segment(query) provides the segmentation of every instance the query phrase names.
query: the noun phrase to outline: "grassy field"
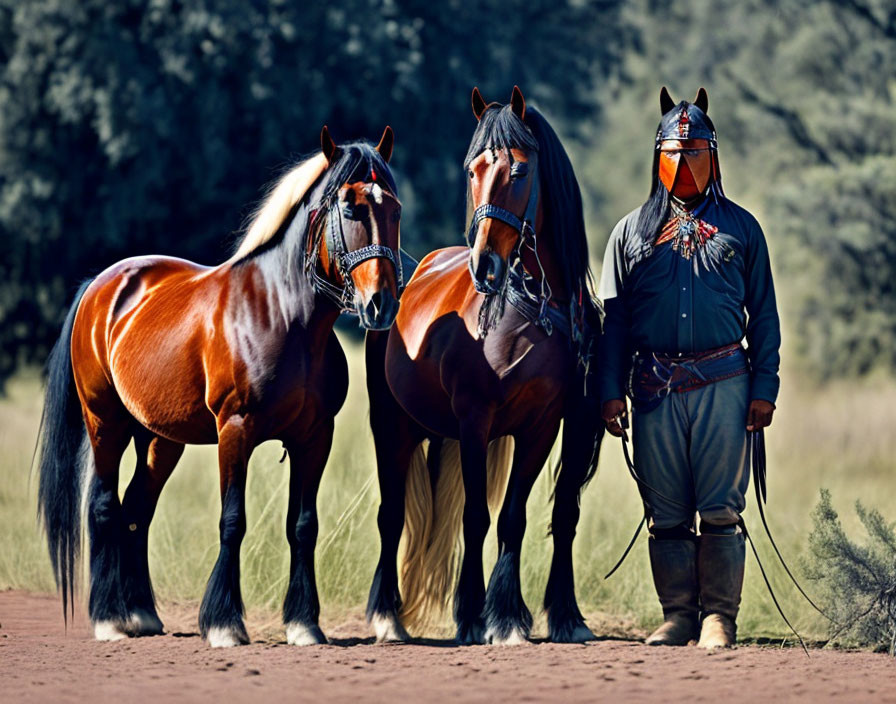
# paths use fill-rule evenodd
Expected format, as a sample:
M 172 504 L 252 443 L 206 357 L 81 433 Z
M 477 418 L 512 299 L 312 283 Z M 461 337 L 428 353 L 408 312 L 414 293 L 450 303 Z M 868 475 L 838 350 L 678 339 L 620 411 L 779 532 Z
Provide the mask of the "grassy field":
M 851 506 L 856 499 L 881 510 L 885 517 L 896 517 L 896 493 L 892 489 L 896 436 L 892 431 L 893 409 L 896 405 L 896 383 L 885 379 L 856 386 L 838 382 L 818 390 L 787 376 L 774 426 L 769 433 L 769 520 L 782 550 L 797 569 L 807 550 L 810 515 L 821 487 L 829 488 L 848 532 L 859 526 Z M 337 421 L 335 442 L 319 495 L 320 537 L 317 552 L 317 571 L 324 619 L 331 620 L 362 612 L 378 552 L 375 516 L 378 500 L 361 350 L 357 343 L 344 339 L 351 366 L 350 396 Z M 618 440 L 607 437 L 598 474 L 583 496 L 583 514 L 575 549 L 578 596 L 595 632 L 638 633 L 658 622 L 660 613 L 649 575 L 645 539 L 643 535 L 625 565 L 607 582 L 602 577 L 624 549 L 638 520 L 641 502 L 625 469 Z M 165 490 L 150 535 L 150 562 L 156 592 L 164 602 L 198 602 L 216 557 L 219 508 L 215 447 L 190 447 Z M 36 478 L 28 475 L 39 419 L 42 391 L 37 373 L 16 377 L 0 407 L 0 588 L 54 591 L 46 550 L 35 519 Z M 244 596 L 250 611 L 250 632 L 264 620 L 273 623 L 285 592 L 288 560 L 284 530 L 288 466 L 279 463 L 281 448 L 271 442 L 257 449 L 251 460 L 248 491 L 248 531 L 242 550 Z M 539 479 L 529 503 L 529 527 L 523 554 L 523 592 L 532 612 L 539 614 L 551 553 L 551 542 L 547 536 L 549 488 L 546 473 Z M 824 623 L 796 594 L 775 561 L 761 530 L 751 493 L 746 515 L 782 605 L 804 637 L 824 638 Z M 768 596 L 753 558 L 749 556 L 740 630 L 742 637 L 787 636 L 787 631 Z M 489 571 L 495 555 L 494 527 L 487 543 L 486 561 Z M 122 490 L 132 470 L 133 454 L 129 451 L 122 468 Z M 544 616 L 538 616 L 535 631 L 544 630 Z

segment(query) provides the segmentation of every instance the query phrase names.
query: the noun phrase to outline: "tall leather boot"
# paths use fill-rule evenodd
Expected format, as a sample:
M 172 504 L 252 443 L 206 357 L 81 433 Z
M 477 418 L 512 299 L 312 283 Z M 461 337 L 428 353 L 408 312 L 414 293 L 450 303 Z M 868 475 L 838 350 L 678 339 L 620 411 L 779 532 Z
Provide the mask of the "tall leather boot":
M 647 645 L 686 645 L 697 637 L 699 617 L 697 571 L 696 567 L 697 547 L 694 539 L 661 539 L 651 536 L 649 540 L 649 553 L 654 583 L 664 615 L 664 623 L 645 640 Z
M 703 533 L 699 538 L 697 565 L 703 618 L 698 646 L 707 649 L 733 647 L 736 642 L 736 619 L 740 602 L 744 575 L 745 553 L 745 537 L 738 527 L 734 533 Z

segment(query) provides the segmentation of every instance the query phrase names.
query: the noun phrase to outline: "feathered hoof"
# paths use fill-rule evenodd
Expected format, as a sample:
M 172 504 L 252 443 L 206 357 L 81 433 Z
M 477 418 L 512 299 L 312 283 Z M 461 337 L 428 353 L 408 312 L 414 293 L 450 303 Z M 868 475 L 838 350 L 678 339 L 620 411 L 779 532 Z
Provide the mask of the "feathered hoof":
M 129 634 L 125 626 L 120 622 L 109 620 L 99 621 L 94 623 L 94 636 L 97 641 L 117 641 L 127 638 Z
M 480 619 L 470 624 L 458 625 L 457 631 L 455 639 L 458 645 L 476 645 L 485 643 L 485 630 L 483 622 Z
M 564 625 L 551 627 L 549 633 L 549 641 L 556 643 L 581 643 L 596 640 L 594 633 L 587 627 L 583 621 L 575 621 Z
M 521 627 L 515 627 L 500 633 L 498 629 L 489 628 L 485 634 L 485 642 L 492 645 L 507 646 L 514 646 L 528 643 L 528 633 Z
M 370 622 L 375 634 L 377 643 L 395 643 L 408 642 L 411 638 L 395 613 L 388 614 L 375 614 L 371 617 Z
M 205 638 L 210 647 L 217 648 L 225 648 L 248 644 L 250 642 L 244 626 L 241 625 L 237 626 L 217 626 L 209 628 Z
M 290 645 L 302 646 L 326 644 L 327 640 L 321 629 L 315 624 L 306 624 L 295 622 L 286 624 L 286 629 L 287 643 Z

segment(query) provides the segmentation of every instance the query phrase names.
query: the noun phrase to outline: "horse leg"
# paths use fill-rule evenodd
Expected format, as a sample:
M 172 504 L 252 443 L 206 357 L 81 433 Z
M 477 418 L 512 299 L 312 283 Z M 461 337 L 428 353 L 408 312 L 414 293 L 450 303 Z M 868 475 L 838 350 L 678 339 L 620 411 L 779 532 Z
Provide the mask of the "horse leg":
M 526 525 L 526 504 L 533 485 L 548 457 L 557 434 L 559 422 L 543 427 L 515 435 L 513 464 L 503 505 L 499 516 L 497 534 L 499 551 L 497 560 L 490 579 L 485 601 L 486 642 L 503 645 L 511 645 L 523 643 L 528 639 L 532 624 L 532 616 L 522 597 L 520 579 L 520 556 Z
M 598 452 L 603 431 L 596 425 L 599 421 L 599 413 L 595 408 L 587 412 L 567 412 L 564 419 L 562 458 L 562 464 L 555 489 L 552 519 L 553 554 L 544 603 L 548 621 L 548 637 L 553 642 L 576 643 L 592 640 L 596 637 L 587 626 L 577 604 L 574 581 L 572 547 L 580 514 L 580 494 L 590 472 L 594 455 Z
M 484 622 L 482 616 L 485 598 L 482 550 L 484 540 L 490 525 L 490 519 L 487 502 L 487 480 L 486 467 L 489 420 L 481 419 L 472 414 L 457 414 L 463 419 L 460 431 L 460 442 L 462 473 L 465 496 L 463 520 L 464 551 L 460 575 L 454 599 L 454 616 L 457 627 L 456 639 L 459 643 L 465 645 L 484 642 Z
M 120 460 L 132 436 L 132 419 L 122 410 L 122 415 L 115 421 L 100 418 L 89 412 L 84 415 L 94 462 L 93 472 L 89 479 L 87 517 L 89 541 L 90 587 L 88 611 L 97 640 L 120 640 L 128 635 L 128 613 L 122 581 L 121 565 L 122 559 L 122 520 L 118 489 Z
M 315 578 L 314 555 L 318 535 L 317 496 L 320 481 L 331 449 L 334 425 L 330 417 L 314 432 L 311 440 L 303 442 L 288 440 L 284 442 L 290 459 L 290 484 L 286 526 L 287 537 L 290 550 L 290 579 L 284 604 L 283 615 L 288 643 L 292 645 L 304 645 L 323 644 L 327 641 L 318 624 L 320 608 Z
M 222 509 L 219 526 L 220 542 L 219 554 L 208 583 L 199 612 L 200 633 L 212 647 L 228 647 L 248 643 L 249 639 L 243 621 L 243 608 L 241 596 L 239 555 L 241 543 L 246 531 L 245 494 L 248 460 L 251 452 L 250 433 L 244 416 L 233 415 L 219 427 L 218 447 Z
M 122 505 L 122 577 L 125 598 L 129 613 L 127 627 L 130 635 L 158 635 L 163 633 L 163 627 L 156 611 L 148 564 L 148 531 L 161 491 L 174 469 L 184 450 L 184 445 L 154 435 L 141 429 L 134 436 L 137 459 L 136 469 L 125 493 Z
M 380 497 L 377 521 L 381 544 L 381 551 L 371 586 L 367 608 L 367 621 L 372 625 L 378 642 L 399 642 L 411 639 L 400 620 L 401 600 L 398 586 L 397 555 L 405 520 L 405 496 L 408 468 L 414 451 L 423 438 L 424 432 L 400 407 L 389 388 L 384 375 L 386 334 L 368 333 L 366 354 L 368 395 L 370 400 L 370 426 L 374 437 Z

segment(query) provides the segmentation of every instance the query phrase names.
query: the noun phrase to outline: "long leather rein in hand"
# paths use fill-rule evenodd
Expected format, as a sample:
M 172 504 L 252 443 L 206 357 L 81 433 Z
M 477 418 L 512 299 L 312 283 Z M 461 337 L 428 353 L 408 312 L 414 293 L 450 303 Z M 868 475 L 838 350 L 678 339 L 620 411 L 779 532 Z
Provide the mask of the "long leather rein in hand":
M 801 594 L 815 610 L 832 622 L 837 623 L 812 600 L 798 582 L 783 557 L 772 535 L 765 515 L 764 506 L 767 496 L 766 473 L 766 453 L 763 429 L 750 432 L 750 453 L 755 494 L 762 524 L 772 546 L 786 573 Z M 804 641 L 784 613 L 777 599 L 760 558 L 753 539 L 745 524 L 744 519 L 741 515 L 739 526 L 748 540 L 767 588 L 780 616 L 796 637 L 808 657 L 809 653 Z M 685 505 L 664 495 L 652 487 L 639 476 L 632 461 L 628 446 L 627 421 L 621 423 L 623 452 L 627 466 L 631 475 L 640 487 L 680 506 Z M 621 557 L 605 577 L 606 580 L 615 573 L 629 554 L 648 519 L 647 501 L 644 502 L 645 513 L 638 525 L 633 536 Z

